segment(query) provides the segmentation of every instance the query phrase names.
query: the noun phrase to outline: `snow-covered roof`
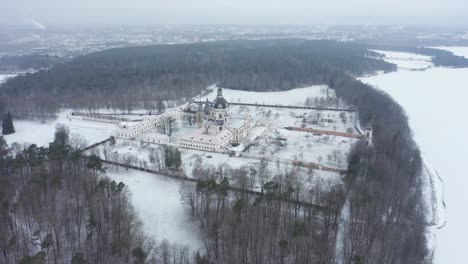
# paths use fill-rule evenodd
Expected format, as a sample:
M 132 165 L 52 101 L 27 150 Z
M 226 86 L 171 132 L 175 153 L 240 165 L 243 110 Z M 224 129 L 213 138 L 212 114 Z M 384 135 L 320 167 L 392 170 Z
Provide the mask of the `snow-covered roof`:
M 233 118 L 229 120 L 231 121 L 230 122 L 228 126 L 228 127 L 235 128 L 239 128 L 243 126 L 244 126 L 244 124 L 249 120 L 238 118 Z
M 212 105 L 213 108 L 218 109 L 226 109 L 228 106 L 228 104 L 225 98 L 223 97 L 222 92 L 222 88 L 218 88 L 217 95 L 217 96 Z
M 232 138 L 233 134 L 228 130 L 224 130 L 219 133 L 215 135 L 212 135 L 204 134 L 205 129 L 199 129 L 188 135 L 184 135 L 180 137 L 180 140 L 188 140 L 195 141 L 201 143 L 211 143 L 217 145 L 218 145 Z

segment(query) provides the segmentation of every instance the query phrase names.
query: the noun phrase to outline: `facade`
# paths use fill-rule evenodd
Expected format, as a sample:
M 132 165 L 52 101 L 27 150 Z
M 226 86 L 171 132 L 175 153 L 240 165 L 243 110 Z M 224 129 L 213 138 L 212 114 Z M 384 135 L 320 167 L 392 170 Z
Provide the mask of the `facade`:
M 211 151 L 217 151 L 222 150 L 229 146 L 231 142 L 232 137 L 232 133 L 227 130 L 222 131 L 222 132 L 215 135 L 205 134 L 202 129 L 200 129 L 189 135 L 185 135 L 179 138 L 179 146 L 189 148 Z
M 166 135 L 157 133 L 148 133 L 141 137 L 141 140 L 145 142 L 157 144 L 165 144 L 169 143 L 170 139 L 170 137 Z
M 248 136 L 249 135 L 251 130 L 255 125 L 254 120 L 249 116 L 243 116 L 245 117 L 233 118 L 232 118 L 228 128 L 233 134 L 233 142 L 238 143 Z

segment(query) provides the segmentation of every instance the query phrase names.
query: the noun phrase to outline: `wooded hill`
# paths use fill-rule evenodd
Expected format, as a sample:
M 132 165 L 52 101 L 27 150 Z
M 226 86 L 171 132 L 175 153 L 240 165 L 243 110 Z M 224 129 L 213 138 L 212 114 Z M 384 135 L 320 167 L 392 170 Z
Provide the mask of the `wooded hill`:
M 55 65 L 52 69 L 40 71 L 8 80 L 1 88 L 1 93 L 8 108 L 30 108 L 35 111 L 52 110 L 61 105 L 72 106 L 111 107 L 126 109 L 137 107 L 153 108 L 155 99 L 178 99 L 192 96 L 213 83 L 218 83 L 222 86 L 237 89 L 262 91 L 291 89 L 306 85 L 328 83 L 333 77 L 336 70 L 354 75 L 360 75 L 378 70 L 391 71 L 396 66 L 374 58 L 367 55 L 378 56 L 368 51 L 365 46 L 334 41 L 314 40 L 261 40 L 259 41 L 237 41 L 174 45 L 162 45 L 113 49 L 89 54 L 64 63 Z

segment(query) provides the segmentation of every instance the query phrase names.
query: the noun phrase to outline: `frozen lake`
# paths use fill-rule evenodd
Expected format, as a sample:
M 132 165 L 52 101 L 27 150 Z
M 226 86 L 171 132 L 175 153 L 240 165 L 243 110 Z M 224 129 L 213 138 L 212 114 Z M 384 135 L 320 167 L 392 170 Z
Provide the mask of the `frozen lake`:
M 370 83 L 387 92 L 401 104 L 408 114 L 410 126 L 413 130 L 415 139 L 421 149 L 425 162 L 437 171 L 443 180 L 445 193 L 444 199 L 447 206 L 446 217 L 446 225 L 441 229 L 435 229 L 436 239 L 435 263 L 462 263 L 466 258 L 466 251 L 468 247 L 466 243 L 468 216 L 467 206 L 468 200 L 466 193 L 468 189 L 468 168 L 463 165 L 467 158 L 468 142 L 467 132 L 468 128 L 468 69 L 431 68 L 424 71 L 412 71 L 401 69 L 396 72 L 363 78 L 364 82 Z M 451 50 L 460 56 L 468 54 L 468 47 L 462 48 L 452 48 Z

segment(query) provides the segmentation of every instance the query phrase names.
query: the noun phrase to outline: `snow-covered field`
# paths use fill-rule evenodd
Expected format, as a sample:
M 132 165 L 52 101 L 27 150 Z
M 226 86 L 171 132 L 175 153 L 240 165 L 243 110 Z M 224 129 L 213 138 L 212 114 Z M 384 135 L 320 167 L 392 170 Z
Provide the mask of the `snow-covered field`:
M 73 117 L 66 111 L 60 114 L 58 119 L 53 121 L 40 122 L 38 121 L 14 121 L 15 133 L 13 134 L 3 136 L 8 144 L 15 142 L 22 144 L 36 144 L 39 146 L 47 146 L 52 141 L 54 137 L 55 128 L 57 124 L 63 124 L 69 128 L 71 136 L 78 135 L 86 140 L 88 144 L 95 143 L 105 139 L 114 134 L 118 127 L 116 124 L 101 122 L 87 121 L 80 118 Z
M 267 125 L 279 128 L 282 128 L 286 126 L 301 127 L 305 118 L 304 126 L 307 128 L 311 128 L 323 130 L 345 132 L 349 129 L 353 130 L 355 125 L 355 114 L 353 113 L 333 111 L 323 110 L 295 109 L 268 107 L 240 106 L 231 106 L 231 113 L 246 114 L 252 116 L 254 120 L 258 120 Z M 323 123 L 312 124 L 311 120 L 315 120 L 319 117 L 322 117 L 330 119 L 334 121 L 333 123 L 321 124 Z M 347 120 L 343 122 L 340 116 L 341 112 Z M 268 97 L 267 92 L 263 97 Z
M 403 69 L 416 70 L 426 69 L 434 66 L 431 61 L 431 57 L 423 55 L 411 53 L 403 52 L 390 51 L 374 50 L 374 51 L 385 55 L 385 61 L 396 64 L 399 69 Z
M 239 102 L 246 103 L 271 104 L 292 105 L 304 105 L 305 101 L 307 97 L 321 97 L 325 98 L 327 95 L 327 86 L 323 85 L 312 86 L 303 88 L 299 88 L 286 91 L 274 92 L 258 92 L 235 90 L 223 88 L 223 95 L 227 101 L 235 103 Z M 209 93 L 201 97 L 195 99 L 205 101 L 207 97 L 210 101 L 216 98 L 216 87 L 211 85 L 208 89 Z
M 248 154 L 260 157 L 265 157 L 273 159 L 279 158 L 289 160 L 298 160 L 306 162 L 312 162 L 321 164 L 327 166 L 343 169 L 347 168 L 346 158 L 351 148 L 357 141 L 356 139 L 324 135 L 314 135 L 311 133 L 292 131 L 284 129 L 278 129 L 264 135 L 256 141 L 256 145 L 249 148 Z M 278 137 L 285 140 L 277 140 Z
M 372 84 L 390 94 L 401 104 L 408 114 L 410 125 L 414 132 L 415 140 L 419 145 L 423 154 L 424 161 L 436 170 L 443 181 L 444 190 L 436 189 L 439 195 L 445 192 L 444 198 L 447 208 L 445 220 L 444 208 L 439 208 L 440 218 L 438 224 L 431 229 L 436 235 L 435 263 L 465 263 L 467 246 L 466 239 L 468 232 L 466 226 L 468 222 L 468 213 L 467 209 L 468 199 L 466 193 L 468 189 L 468 167 L 464 166 L 467 157 L 468 141 L 466 134 L 468 130 L 468 69 L 436 68 L 431 68 L 424 71 L 410 71 L 403 69 L 391 73 L 362 78 L 362 81 Z M 467 56 L 468 52 L 468 47 L 451 49 L 455 54 Z M 439 186 L 437 177 L 435 177 L 436 187 Z M 418 62 L 414 67 L 419 67 Z
M 202 248 L 199 230 L 196 223 L 192 222 L 184 206 L 181 202 L 179 190 L 179 182 L 175 180 L 162 176 L 152 174 L 134 170 L 125 171 L 121 169 L 118 171 L 112 170 L 108 170 L 106 174 L 112 179 L 119 182 L 123 182 L 130 189 L 132 203 L 143 224 L 143 229 L 146 235 L 158 241 L 166 239 L 172 243 L 176 243 L 189 246 L 192 252 Z
M 345 144 L 337 139 L 343 140 L 342 138 L 330 137 L 335 139 L 326 140 L 326 142 L 314 143 L 317 148 L 312 151 L 308 151 L 300 150 L 299 144 L 291 143 L 291 149 L 287 148 L 277 151 L 282 155 L 260 155 L 254 146 L 251 151 L 243 153 L 244 157 L 229 156 L 229 154 L 210 152 L 192 149 L 180 148 L 183 162 L 181 169 L 187 177 L 193 177 L 192 172 L 198 160 L 201 161 L 201 165 L 205 167 L 219 168 L 220 167 L 235 169 L 239 169 L 243 167 L 247 169 L 253 168 L 259 170 L 260 162 L 259 158 L 265 156 L 268 160 L 267 168 L 271 177 L 292 170 L 294 166 L 290 164 L 293 159 L 297 158 L 305 162 L 317 162 L 312 156 L 323 156 L 322 164 L 329 166 L 343 168 L 345 163 L 345 154 L 349 149 L 350 145 L 353 140 L 347 139 L 343 139 L 349 142 Z M 145 143 L 141 143 L 137 141 L 117 139 L 115 146 L 110 146 L 110 144 L 102 145 L 88 152 L 98 154 L 101 158 L 124 163 L 129 160 L 132 165 L 144 167 L 155 170 L 159 169 L 157 163 L 152 163 L 149 157 L 152 151 L 157 155 L 161 152 L 160 145 Z M 314 170 L 311 174 L 310 169 L 302 167 L 296 167 L 296 172 L 303 180 L 309 184 L 315 183 L 319 179 L 324 187 L 330 187 L 342 184 L 342 176 L 335 172 Z M 335 149 L 339 149 L 337 158 L 342 162 L 340 164 L 333 160 L 328 161 L 327 155 L 332 155 Z M 300 134 L 300 138 L 304 137 L 306 133 L 300 132 L 290 132 Z M 255 189 L 260 189 L 260 183 L 254 183 Z M 104 154 L 104 148 L 107 148 L 107 158 Z M 233 182 L 237 179 L 229 179 Z M 295 152 L 293 147 L 298 148 Z

